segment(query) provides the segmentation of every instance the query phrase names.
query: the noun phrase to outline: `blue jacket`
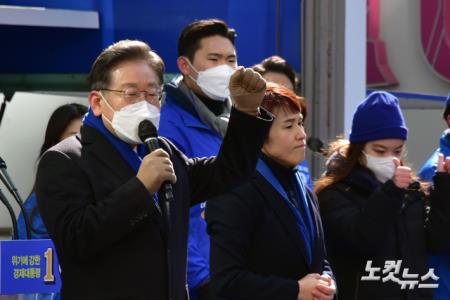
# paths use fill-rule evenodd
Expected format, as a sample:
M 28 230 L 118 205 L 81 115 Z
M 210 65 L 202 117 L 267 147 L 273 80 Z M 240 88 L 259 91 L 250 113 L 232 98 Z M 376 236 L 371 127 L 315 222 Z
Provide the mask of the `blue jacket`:
M 24 203 L 25 211 L 30 218 L 32 227 L 31 234 L 31 239 L 50 239 L 38 209 L 37 208 L 37 202 L 36 195 L 33 191 Z M 38 293 L 36 294 L 27 294 L 23 295 L 23 300 L 60 300 L 60 293 Z M 20 213 L 17 221 L 18 227 L 19 239 L 27 239 L 26 228 L 23 214 Z
M 40 214 L 37 208 L 37 202 L 35 193 L 33 191 L 24 203 L 24 207 L 27 214 L 30 218 L 31 223 L 32 227 L 31 234 L 31 239 L 48 239 L 50 238 L 47 232 L 47 230 L 43 222 Z M 19 239 L 27 239 L 26 228 L 24 218 L 22 213 L 20 213 L 17 221 L 18 223 L 18 227 Z
M 437 255 L 428 257 L 428 261 L 430 268 L 435 268 L 435 274 L 440 277 L 439 282 L 438 280 L 439 285 L 438 289 L 435 290 L 433 296 L 435 300 L 445 300 L 450 298 L 450 253 L 444 255 Z M 445 157 L 450 156 L 450 129 L 446 129 L 441 136 L 440 141 L 440 147 L 432 154 L 419 171 L 418 175 L 422 180 L 427 182 L 431 182 L 437 166 L 438 158 L 439 153 L 443 153 Z
M 440 138 L 440 146 L 428 159 L 424 164 L 418 173 L 418 176 L 424 181 L 431 182 L 437 166 L 438 158 L 439 153 L 443 153 L 445 157 L 450 156 L 450 128 L 445 130 L 442 134 Z
M 165 101 L 161 109 L 161 116 L 159 128 L 159 134 L 167 138 L 171 141 L 188 157 L 198 157 L 213 156 L 218 154 L 222 142 L 222 138 L 219 133 L 202 122 L 193 107 L 190 100 L 185 94 L 180 91 L 175 77 L 175 79 L 165 86 L 166 94 Z M 210 254 L 209 247 L 210 244 L 209 237 L 206 231 L 206 225 L 204 213 L 205 209 L 205 201 L 191 208 L 190 212 L 188 246 L 188 256 L 187 279 L 191 300 L 197 299 L 195 290 L 209 279 L 209 258 Z M 306 162 L 304 162 L 299 166 L 299 170 L 304 174 L 303 178 L 312 188 L 312 182 L 308 170 Z

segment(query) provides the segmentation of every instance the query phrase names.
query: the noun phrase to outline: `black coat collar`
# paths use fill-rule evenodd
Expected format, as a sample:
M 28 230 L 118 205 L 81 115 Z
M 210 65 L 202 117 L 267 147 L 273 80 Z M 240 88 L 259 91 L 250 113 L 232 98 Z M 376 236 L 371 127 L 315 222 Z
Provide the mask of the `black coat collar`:
M 81 142 L 83 147 L 83 151 L 90 151 L 94 155 L 106 166 L 116 175 L 121 178 L 124 182 L 128 180 L 132 177 L 136 175 L 132 168 L 123 158 L 113 145 L 98 131 L 96 129 L 86 125 L 83 125 L 80 130 Z
M 312 265 L 310 267 L 307 261 L 307 253 L 305 245 L 300 235 L 294 215 L 281 196 L 276 190 L 261 174 L 257 173 L 254 180 L 255 180 L 256 185 L 265 201 L 272 209 L 280 222 L 291 237 L 293 242 L 301 252 L 305 264 L 311 268 L 311 270 L 315 269 L 315 264 L 322 262 L 317 262 L 317 257 L 323 258 L 323 250 L 318 247 L 323 243 L 323 239 L 321 229 L 321 224 L 318 218 L 320 218 L 319 213 L 316 207 L 312 202 L 310 193 L 308 193 L 308 200 L 310 208 L 310 212 L 314 223 L 315 231 L 315 242 L 312 253 L 313 254 Z
M 282 165 L 263 153 L 262 154 L 261 152 L 260 157 L 267 165 L 271 170 L 282 186 L 285 190 L 294 189 L 293 185 L 293 181 L 295 178 L 295 174 L 297 170 L 296 168 L 289 168 Z
M 347 177 L 343 179 L 344 183 L 356 189 L 360 192 L 365 194 L 369 194 L 382 185 L 382 183 L 377 180 L 373 172 L 367 168 L 363 166 L 358 165 L 353 169 Z

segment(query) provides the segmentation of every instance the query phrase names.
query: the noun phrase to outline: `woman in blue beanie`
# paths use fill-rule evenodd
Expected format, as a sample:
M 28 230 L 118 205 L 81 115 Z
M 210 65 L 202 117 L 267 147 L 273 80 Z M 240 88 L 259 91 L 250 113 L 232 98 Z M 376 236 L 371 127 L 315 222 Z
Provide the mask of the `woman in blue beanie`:
M 329 258 L 337 280 L 339 299 L 388 299 L 393 300 L 432 299 L 432 289 L 439 275 L 429 271 L 426 262 L 427 253 L 443 251 L 449 248 L 449 239 L 443 231 L 449 226 L 450 202 L 447 195 L 450 195 L 450 159 L 444 161 L 442 156 L 434 180 L 434 187 L 429 195 L 425 194 L 420 183 L 415 180 L 411 170 L 402 163 L 408 131 L 396 97 L 386 92 L 373 92 L 358 107 L 353 117 L 352 129 L 349 141 L 341 139 L 331 144 L 329 151 L 328 171 L 316 184 Z

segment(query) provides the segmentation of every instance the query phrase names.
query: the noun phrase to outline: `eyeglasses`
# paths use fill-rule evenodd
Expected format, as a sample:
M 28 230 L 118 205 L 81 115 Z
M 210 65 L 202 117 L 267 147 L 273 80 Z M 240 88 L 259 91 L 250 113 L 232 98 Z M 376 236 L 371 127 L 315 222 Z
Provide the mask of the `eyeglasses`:
M 131 102 L 134 101 L 138 100 L 143 99 L 149 100 L 151 102 L 155 102 L 159 101 L 162 97 L 163 92 L 161 88 L 154 88 L 144 91 L 140 91 L 135 88 L 128 88 L 124 90 L 102 89 L 101 90 L 112 92 L 120 93 L 124 99 Z

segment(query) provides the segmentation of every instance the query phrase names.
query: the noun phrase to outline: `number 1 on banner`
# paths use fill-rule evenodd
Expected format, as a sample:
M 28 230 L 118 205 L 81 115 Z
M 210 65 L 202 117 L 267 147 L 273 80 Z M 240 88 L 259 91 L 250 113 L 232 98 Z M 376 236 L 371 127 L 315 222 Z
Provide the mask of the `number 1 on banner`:
M 45 252 L 44 254 L 46 261 L 46 273 L 44 277 L 44 282 L 49 283 L 51 283 L 55 281 L 55 279 L 53 273 L 53 250 L 52 248 L 48 248 Z

